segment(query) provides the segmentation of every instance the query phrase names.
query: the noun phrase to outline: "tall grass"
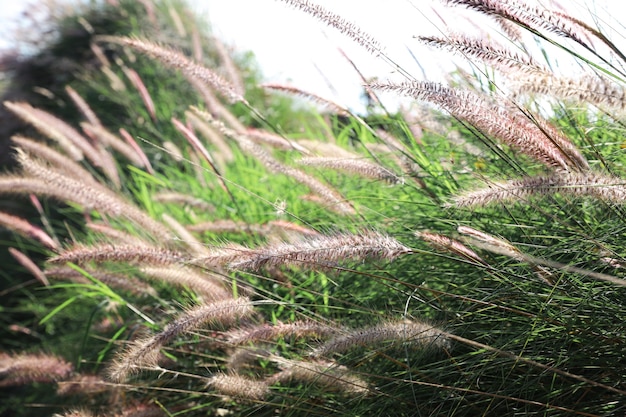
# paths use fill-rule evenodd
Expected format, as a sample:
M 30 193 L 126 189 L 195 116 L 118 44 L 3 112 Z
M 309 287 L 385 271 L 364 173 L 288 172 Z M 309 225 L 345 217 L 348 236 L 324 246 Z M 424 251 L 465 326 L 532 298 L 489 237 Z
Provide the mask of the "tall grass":
M 0 193 L 21 202 L 24 212 L 3 204 L 0 223 L 9 233 L 2 243 L 15 260 L 4 271 L 2 349 L 0 357 L 1 412 L 16 415 L 408 415 L 568 415 L 602 416 L 626 412 L 625 259 L 623 248 L 622 66 L 626 63 L 619 49 L 594 27 L 563 12 L 514 1 L 445 1 L 496 20 L 507 37 L 508 47 L 454 33 L 421 38 L 426 44 L 460 53 L 479 69 L 450 85 L 418 80 L 402 68 L 406 82 L 380 81 L 364 86 L 369 93 L 409 95 L 416 103 L 393 114 L 374 108 L 372 114 L 356 115 L 334 102 L 291 86 L 263 85 L 248 60 L 228 56 L 182 4 L 162 1 L 124 2 L 60 21 L 61 28 L 100 14 L 132 16 L 137 25 L 120 34 L 97 24 L 85 35 L 90 63 L 54 98 L 72 107 L 72 116 L 57 116 L 54 106 L 7 99 L 5 107 L 26 125 L 12 140 L 17 168 L 0 177 Z M 380 58 L 394 63 L 370 36 L 347 20 L 306 0 L 285 2 L 340 31 Z M 530 43 L 559 45 L 586 71 L 578 77 L 561 74 L 549 55 L 530 55 Z M 323 108 L 294 106 L 293 93 L 324 104 Z

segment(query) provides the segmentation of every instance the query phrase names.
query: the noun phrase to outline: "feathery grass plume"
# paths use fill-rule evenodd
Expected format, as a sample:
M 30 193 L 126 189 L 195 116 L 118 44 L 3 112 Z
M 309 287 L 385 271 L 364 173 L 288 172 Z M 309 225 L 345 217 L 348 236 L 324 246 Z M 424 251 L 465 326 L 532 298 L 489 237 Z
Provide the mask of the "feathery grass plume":
M 504 106 L 488 102 L 481 97 L 469 91 L 463 91 L 445 87 L 440 84 L 431 82 L 406 82 L 401 84 L 385 83 L 378 83 L 372 84 L 372 88 L 387 91 L 391 91 L 415 98 L 429 101 L 443 108 L 454 116 L 468 122 L 478 129 L 502 141 L 510 146 L 550 167 L 557 167 L 565 171 L 576 170 L 584 170 L 589 166 L 580 154 L 573 158 L 563 150 L 562 142 L 570 142 L 564 135 L 556 139 L 549 136 L 535 120 L 539 120 L 538 116 L 533 115 L 532 120 L 525 114 L 513 111 Z M 582 166 L 579 160 L 583 160 L 586 166 Z M 571 144 L 567 149 L 576 148 Z
M 404 152 L 408 152 L 406 145 L 399 140 L 393 135 L 389 132 L 378 127 L 375 131 L 376 136 L 381 139 L 381 140 L 388 148 L 392 150 Z
M 107 262 L 145 264 L 168 265 L 178 263 L 185 260 L 185 256 L 181 253 L 159 247 L 144 245 L 114 245 L 106 243 L 91 246 L 75 245 L 71 248 L 65 250 L 58 255 L 49 259 L 48 262 L 57 264 L 70 262 L 78 264 L 83 264 L 89 262 L 102 263 Z
M 51 164 L 57 170 L 67 174 L 73 178 L 88 181 L 92 184 L 98 183 L 91 173 L 84 168 L 78 163 L 67 156 L 59 152 L 40 142 L 19 135 L 11 137 L 11 141 L 18 145 L 20 149 L 24 150 L 28 153 L 44 160 Z M 100 153 L 100 164 L 102 171 L 113 183 L 116 187 L 120 188 L 120 178 L 113 158 L 102 146 L 98 146 L 96 151 Z
M 217 159 L 219 156 L 221 166 L 223 170 L 226 164 L 234 161 L 234 155 L 230 147 L 222 136 L 213 128 L 197 116 L 197 115 L 190 111 L 186 111 L 185 116 L 188 123 L 190 123 L 193 128 L 200 132 L 201 135 L 217 148 Z
M 368 107 L 373 106 L 384 110 L 384 106 L 377 95 L 372 90 L 365 86 L 364 87 L 364 94 L 363 98 L 367 101 Z M 358 75 L 363 85 L 367 84 L 368 80 L 363 73 L 352 59 L 345 52 L 342 48 L 338 48 L 338 51 L 341 55 L 350 65 L 353 69 Z
M 170 6 L 169 8 L 168 6 L 168 11 L 180 38 L 184 38 L 187 37 L 187 32 L 184 25 L 182 20 L 179 14 L 176 10 L 175 8 Z
M 181 193 L 173 192 L 161 192 L 152 195 L 153 201 L 164 203 L 169 203 L 185 205 L 199 209 L 210 213 L 215 211 L 215 206 L 203 200 L 190 195 Z
M 471 243 L 483 249 L 510 257 L 518 261 L 529 262 L 536 274 L 538 276 L 548 284 L 553 284 L 552 273 L 547 269 L 530 261 L 528 256 L 527 256 L 505 239 L 495 237 L 489 234 L 467 226 L 458 226 L 457 231 L 462 234 L 470 237 Z
M 295 234 L 303 237 L 306 236 L 316 237 L 322 235 L 317 231 L 312 229 L 295 223 L 284 220 L 273 220 L 267 223 L 267 225 L 271 230 L 277 230 L 281 232 L 291 234 Z
M 84 206 L 93 208 L 95 205 L 102 208 L 101 204 L 106 204 L 107 209 L 117 209 L 117 206 L 112 205 L 110 201 L 99 201 L 97 205 L 92 201 L 85 202 L 81 200 L 80 202 L 76 201 L 76 196 L 72 189 L 67 189 L 67 185 L 64 187 L 52 187 L 46 182 L 40 179 L 36 178 L 17 176 L 0 176 L 0 194 L 13 194 L 45 196 L 55 198 L 61 201 L 69 201 L 76 202 Z M 115 213 L 119 213 L 117 210 Z
M 7 190 L 6 192 L 21 193 L 25 192 L 54 197 L 62 200 L 74 202 L 83 206 L 88 209 L 95 209 L 104 214 L 108 214 L 118 217 L 123 216 L 136 223 L 157 237 L 166 240 L 170 238 L 171 232 L 164 226 L 130 203 L 124 200 L 107 188 L 97 183 L 91 183 L 67 177 L 61 173 L 48 167 L 41 163 L 32 159 L 24 152 L 18 149 L 17 158 L 25 173 L 34 176 L 34 181 L 30 181 L 31 189 L 26 188 L 29 183 L 28 178 L 24 178 L 21 182 L 15 183 L 15 179 L 5 177 Z M 0 180 L 0 193 L 2 190 L 2 180 Z
M 580 103 L 589 103 L 598 107 L 606 106 L 613 109 L 622 110 L 626 110 L 626 89 L 614 82 L 606 78 L 599 75 L 586 75 L 579 77 L 562 77 L 547 73 L 537 73 L 524 77 L 510 77 L 510 83 L 516 94 L 524 94 L 533 93 L 547 95 L 560 98 L 566 100 L 573 100 Z
M 215 37 L 211 37 L 212 43 L 220 59 L 220 62 L 225 71 L 225 74 L 230 81 L 234 89 L 239 95 L 244 96 L 245 94 L 245 84 L 241 72 L 237 67 L 231 56 L 231 54 L 221 40 Z
M 621 260 L 610 257 L 603 257 L 599 259 L 599 261 L 613 268 L 617 269 L 624 268 L 625 266 L 624 262 Z
M 292 178 L 307 187 L 320 198 L 320 204 L 324 205 L 331 210 L 343 215 L 350 215 L 356 212 L 350 202 L 345 200 L 336 190 L 324 184 L 315 178 L 307 174 L 300 170 L 286 166 L 281 164 L 277 165 L 272 164 L 273 160 L 261 160 L 270 170 L 274 167 L 281 173 Z M 260 148 L 257 152 L 264 151 Z M 261 158 L 264 155 L 259 153 Z
M 57 143 L 65 152 L 68 156 L 74 160 L 83 160 L 83 151 L 65 135 L 56 128 L 54 123 L 49 123 L 49 118 L 44 117 L 42 110 L 36 109 L 31 106 L 27 103 L 23 103 L 5 101 L 4 104 L 9 110 L 26 122 L 32 125 L 43 134 Z
M 185 159 L 182 152 L 180 148 L 172 142 L 170 141 L 166 141 L 162 143 L 162 145 L 163 149 L 170 155 L 175 162 L 183 162 Z
M 95 167 L 103 167 L 102 156 L 100 152 L 83 136 L 75 129 L 64 121 L 43 110 L 33 107 L 29 104 L 24 102 L 7 102 L 3 103 L 9 110 L 34 127 L 44 135 L 57 142 L 70 157 L 75 160 L 81 160 L 84 155 Z
M 578 170 L 584 172 L 590 169 L 589 163 L 575 144 L 561 131 L 547 120 L 533 115 L 529 115 L 532 119 L 532 123 L 542 131 L 568 158 L 576 168 Z M 510 111 L 515 111 L 519 109 L 511 108 Z
M 145 162 L 132 147 L 102 126 L 99 126 L 88 123 L 82 122 L 81 127 L 85 134 L 91 138 L 92 140 L 100 142 L 106 146 L 111 148 L 119 153 L 129 160 L 134 166 L 145 167 Z
M 236 123 L 237 126 L 227 126 L 227 123 L 222 122 L 221 120 L 217 120 L 211 113 L 203 110 L 195 106 L 190 106 L 189 109 L 191 113 L 225 136 L 229 137 L 237 142 L 242 141 L 251 141 L 244 136 L 247 129 L 239 122 Z M 229 114 L 233 114 L 228 111 Z
M 93 54 L 96 58 L 101 66 L 101 67 L 105 67 L 109 68 L 111 67 L 111 63 L 110 61 L 101 47 L 94 43 L 90 43 L 90 48 Z
M 115 381 L 124 381 L 130 373 L 134 372 L 143 367 L 153 367 L 157 365 L 159 353 L 159 349 L 176 337 L 199 328 L 205 325 L 216 325 L 222 327 L 228 326 L 253 313 L 252 304 L 248 298 L 241 297 L 236 299 L 229 299 L 215 302 L 211 304 L 198 306 L 191 309 L 182 314 L 175 320 L 167 325 L 163 331 L 151 337 L 133 342 L 126 351 L 120 354 L 117 360 L 110 369 L 110 377 Z
M 200 184 L 202 188 L 207 189 L 211 188 L 207 182 L 205 177 L 206 171 L 202 166 L 200 159 L 196 153 L 191 153 L 189 156 L 189 161 L 191 161 L 191 167 L 194 172 L 196 181 Z
M 231 269 L 249 271 L 258 271 L 263 268 L 292 265 L 310 269 L 323 269 L 335 266 L 342 261 L 349 260 L 362 260 L 370 258 L 385 260 L 392 260 L 402 255 L 412 253 L 410 249 L 391 237 L 374 231 L 365 231 L 358 234 L 338 234 L 331 236 L 324 236 L 308 237 L 297 243 L 278 243 L 256 248 L 241 259 L 235 258 L 226 265 Z
M 92 182 L 74 179 L 69 177 L 58 171 L 52 169 L 39 162 L 34 160 L 23 151 L 19 149 L 17 151 L 17 159 L 26 174 L 35 177 L 34 180 L 39 181 L 46 185 L 43 190 L 38 187 L 34 187 L 26 192 L 55 197 L 60 199 L 77 203 L 88 209 L 95 209 L 108 214 L 116 216 L 120 216 L 128 203 L 124 203 L 121 199 L 114 195 L 107 189 Z M 20 191 L 16 186 L 16 192 Z M 30 178 L 24 178 L 25 181 Z
M 312 153 L 320 156 L 335 157 L 339 157 L 347 159 L 352 159 L 362 157 L 361 155 L 349 151 L 334 143 L 327 142 L 323 142 L 316 140 L 300 139 L 297 143 L 303 146 Z
M 91 231 L 95 232 L 104 236 L 112 243 L 119 244 L 126 244 L 139 246 L 144 245 L 149 245 L 149 242 L 139 237 L 134 234 L 120 230 L 106 224 L 100 223 L 89 222 L 85 224 Z
M 52 416 L 54 417 L 96 417 L 92 412 L 87 410 L 81 409 L 75 409 L 73 410 L 67 411 L 60 414 L 57 413 Z
M 218 75 L 214 71 L 195 62 L 181 53 L 169 48 L 149 41 L 136 38 L 109 36 L 97 36 L 98 41 L 117 44 L 132 48 L 157 60 L 168 67 L 180 70 L 187 77 L 195 79 L 207 84 L 233 102 L 238 102 L 247 103 L 244 97 L 237 93 L 234 87 L 227 81 Z
M 468 58 L 476 58 L 505 72 L 513 70 L 534 74 L 539 73 L 550 73 L 549 69 L 542 66 L 533 59 L 531 55 L 517 53 L 507 49 L 500 45 L 489 42 L 483 38 L 471 38 L 465 35 L 459 34 L 449 34 L 444 37 L 430 36 L 419 36 L 418 39 L 422 42 L 427 45 L 444 49 L 459 54 Z
M 452 112 L 456 117 L 465 118 L 476 127 L 481 129 L 526 154 L 540 160 L 543 158 L 546 162 L 555 161 L 564 161 L 574 170 L 585 171 L 589 169 L 589 163 L 567 136 L 566 136 L 547 121 L 526 111 L 522 113 L 519 109 L 508 102 L 493 104 L 487 104 L 489 113 L 485 119 L 481 119 L 479 107 L 473 111 L 465 112 L 466 116 Z M 477 106 L 482 105 L 481 99 L 471 93 L 466 92 L 477 101 L 473 103 Z M 506 120 L 506 126 L 497 125 Z
M 400 108 L 400 112 L 408 125 L 413 136 L 416 141 L 421 141 L 424 135 L 424 131 L 432 132 L 440 136 L 444 136 L 450 133 L 451 127 L 451 123 L 447 120 L 443 121 L 439 118 L 435 116 L 431 108 L 422 103 L 417 102 L 407 106 L 403 106 Z
M 263 130 L 262 129 L 248 128 L 246 132 L 247 137 L 256 143 L 266 144 L 273 148 L 287 151 L 294 150 L 304 154 L 309 154 L 310 152 L 305 148 L 296 142 L 291 141 L 280 135 Z
M 120 134 L 126 142 L 135 152 L 138 155 L 142 162 L 141 166 L 145 167 L 148 172 L 154 176 L 155 172 L 147 156 L 141 148 L 133 138 L 131 134 L 124 128 L 120 128 L 119 131 Z
M 186 126 L 180 121 L 173 117 L 171 120 L 174 126 L 185 138 L 192 146 L 195 151 L 207 162 L 216 176 L 219 182 L 221 187 L 224 191 L 228 192 L 228 188 L 225 181 L 217 167 L 213 158 L 206 148 L 191 129 Z
M 193 55 L 192 53 L 193 59 L 197 62 L 204 62 L 204 54 L 202 45 L 202 41 L 200 32 L 198 29 L 197 25 L 194 25 L 192 29 L 191 36 L 192 47 Z
M 93 278 L 112 288 L 123 290 L 135 295 L 142 296 L 157 296 L 156 290 L 149 285 L 129 275 L 122 275 L 90 269 L 84 270 Z M 49 267 L 44 270 L 45 276 L 54 279 L 59 279 L 81 284 L 93 284 L 93 282 L 82 273 L 68 266 L 59 266 L 57 267 Z
M 240 134 L 244 134 L 248 128 L 239 120 L 239 118 L 232 113 L 215 95 L 212 91 L 203 84 L 191 80 L 191 83 L 198 92 L 204 99 L 208 112 L 215 118 L 223 122 L 227 126 Z M 190 106 L 192 109 L 194 106 Z
M 66 379 L 73 373 L 73 365 L 56 356 L 41 353 L 37 354 L 28 354 L 24 353 L 11 355 L 0 351 L 0 387 L 18 386 L 35 382 L 43 382 L 48 383 Z
M 60 245 L 57 236 L 55 235 L 55 231 L 52 226 L 49 218 L 47 213 L 45 212 L 43 207 L 38 197 L 35 194 L 31 193 L 28 195 L 28 199 L 39 215 L 42 225 L 46 230 L 49 236 L 51 236 L 57 245 Z M 0 183 L 2 177 L 0 175 Z M 2 194 L 2 191 L 0 191 L 0 194 Z
M 340 170 L 360 175 L 364 177 L 385 181 L 394 184 L 402 184 L 403 180 L 394 173 L 386 168 L 377 164 L 361 159 L 350 159 L 326 157 L 307 157 L 296 161 L 302 165 L 321 167 Z
M 187 230 L 198 233 L 206 232 L 219 233 L 263 233 L 260 227 L 256 225 L 250 225 L 242 221 L 226 220 L 216 220 L 214 221 L 198 223 L 186 226 Z
M 268 350 L 261 347 L 253 347 L 249 346 L 245 348 L 238 348 L 229 353 L 225 366 L 228 371 L 232 373 L 239 373 L 244 370 L 253 366 L 261 359 L 265 359 L 271 356 L 271 354 Z
M 122 92 L 128 91 L 127 90 L 126 86 L 122 80 L 109 66 L 104 66 L 100 69 L 109 80 L 110 87 L 113 91 Z
M 272 385 L 278 382 L 298 381 L 313 384 L 319 386 L 328 391 L 342 392 L 346 394 L 359 395 L 367 394 L 370 390 L 368 383 L 357 376 L 350 373 L 347 367 L 328 361 L 309 361 L 289 360 L 274 355 L 270 358 L 284 369 L 266 379 L 267 385 Z
M 207 387 L 218 391 L 220 394 L 241 399 L 257 401 L 263 400 L 269 393 L 269 385 L 264 381 L 255 380 L 236 374 L 231 374 L 219 373 L 208 379 Z
M 99 376 L 93 375 L 78 374 L 66 381 L 59 381 L 57 384 L 57 395 L 61 396 L 80 395 L 90 395 L 99 394 L 107 391 L 112 388 L 109 383 L 105 381 Z
M 498 238 L 470 227 L 466 226 L 458 226 L 457 231 L 462 234 L 470 237 L 493 247 L 498 248 L 498 253 L 504 254 L 517 260 L 523 260 L 521 256 L 521 251 L 504 239 Z
M 393 162 L 396 166 L 400 168 L 404 174 L 411 174 L 406 168 L 408 157 L 396 148 L 391 147 L 385 143 L 366 143 L 362 145 L 364 145 L 368 152 L 376 155 L 380 158 L 382 157 L 388 159 Z M 401 177 L 397 177 L 401 184 L 405 184 L 405 179 Z
M 245 246 L 233 243 L 229 243 L 223 246 L 211 249 L 211 255 L 196 258 L 189 261 L 192 265 L 211 268 L 223 268 L 234 262 L 250 259 L 258 253 L 256 251 Z
M 45 286 L 49 286 L 49 282 L 46 276 L 40 268 L 27 255 L 20 251 L 9 246 L 8 251 L 12 257 L 28 271 L 42 284 Z
M 300 241 L 303 237 L 310 236 L 321 236 L 319 232 L 294 223 L 282 220 L 271 221 L 265 224 L 249 224 L 241 221 L 225 220 L 215 220 L 217 221 L 202 222 L 186 226 L 187 230 L 197 233 L 205 233 L 203 232 L 218 233 L 257 234 L 262 236 L 279 238 L 286 241 Z
M 232 293 L 221 283 L 219 278 L 214 275 L 183 266 L 174 265 L 160 267 L 156 266 L 142 266 L 139 270 L 147 277 L 152 280 L 156 280 L 174 285 L 187 287 L 201 297 L 205 301 L 217 301 L 232 298 Z
M 99 119 L 95 113 L 89 105 L 77 91 L 70 86 L 68 84 L 65 88 L 65 90 L 68 95 L 85 118 L 91 125 L 98 126 L 102 125 Z
M 177 220 L 165 213 L 162 216 L 163 221 L 172 229 L 177 236 L 173 239 L 180 241 L 189 251 L 189 252 L 198 256 L 207 255 L 211 252 L 206 246 L 193 235 L 181 224 Z
M 291 243 L 300 242 L 307 237 L 318 237 L 322 235 L 319 232 L 310 228 L 291 222 L 284 220 L 274 220 L 265 224 L 259 225 L 248 225 L 252 227 L 251 231 L 267 237 L 268 241 L 272 241 L 291 242 Z
M 121 189 L 121 182 L 116 161 L 111 153 L 106 150 L 103 144 L 97 144 L 97 150 L 100 155 L 101 160 L 100 164 L 101 170 L 104 174 L 113 184 L 116 189 Z
M 218 129 L 222 133 L 236 141 L 243 151 L 258 159 L 270 171 L 276 173 L 281 173 L 291 177 L 306 186 L 313 192 L 321 197 L 330 204 L 329 208 L 341 214 L 354 214 L 355 210 L 348 202 L 344 201 L 337 191 L 324 184 L 315 178 L 299 170 L 283 164 L 277 160 L 264 149 L 245 136 L 225 127 L 222 123 L 216 120 L 209 114 L 197 108 L 192 106 L 191 110 L 200 117 Z
M 45 246 L 46 248 L 54 250 L 58 249 L 58 243 L 53 239 L 43 230 L 24 219 L 4 212 L 0 212 L 0 227 L 4 227 L 20 235 L 30 239 L 34 239 Z
M 548 176 L 539 176 L 492 183 L 489 187 L 463 193 L 452 198 L 449 207 L 469 207 L 484 206 L 495 203 L 523 201 L 531 197 L 560 194 L 575 197 L 589 197 L 610 203 L 623 204 L 626 199 L 626 183 L 623 179 L 596 172 L 588 172 L 586 173 L 556 174 Z
M 302 97 L 308 99 L 329 109 L 334 113 L 340 116 L 349 117 L 351 114 L 349 110 L 343 106 L 333 101 L 320 96 L 314 93 L 302 90 L 294 86 L 284 84 L 272 83 L 264 83 L 259 86 L 263 88 L 283 92 Z
M 514 0 L 503 1 L 497 0 L 442 0 L 446 4 L 459 5 L 477 11 L 486 15 L 500 17 L 504 18 L 534 31 L 540 32 L 542 29 L 573 40 L 589 50 L 594 50 L 583 38 L 589 35 L 588 31 L 574 20 L 564 18 L 562 13 L 555 13 L 539 6 L 532 6 L 525 3 Z
M 289 337 L 302 338 L 325 338 L 336 334 L 341 330 L 335 327 L 311 321 L 296 321 L 289 323 L 278 323 L 273 325 L 263 324 L 252 327 L 235 329 L 226 333 L 228 342 L 234 345 L 240 345 L 252 342 L 264 342 L 273 341 L 279 338 Z
M 128 78 L 139 94 L 142 101 L 152 120 L 156 122 L 157 119 L 155 106 L 151 96 L 148 90 L 140 76 L 134 69 L 126 67 L 125 65 L 122 65 L 122 69 L 127 78 Z
M 328 10 L 307 0 L 281 0 L 286 3 L 316 18 L 331 27 L 335 28 L 340 32 L 358 43 L 371 53 L 377 55 L 383 53 L 382 47 L 374 37 L 364 32 L 354 24 L 347 21 L 340 16 Z
M 44 160 L 52 165 L 57 170 L 75 179 L 81 180 L 95 185 L 97 182 L 90 172 L 88 171 L 79 164 L 67 156 L 51 148 L 40 142 L 19 135 L 11 137 L 11 141 L 17 145 L 20 149 L 33 156 Z
M 594 38 L 601 41 L 601 43 L 608 47 L 610 51 L 618 57 L 624 62 L 626 62 L 626 57 L 620 48 L 608 39 L 602 32 L 588 24 L 574 17 L 562 12 L 554 11 L 553 13 L 558 16 L 570 22 L 577 27 L 581 32 L 582 36 L 583 32 L 590 41 Z
M 157 405 L 153 404 L 144 404 L 140 403 L 138 404 L 133 404 L 129 406 L 125 406 L 123 410 L 111 416 L 112 417 L 168 417 L 172 415 L 165 410 L 161 404 Z
M 439 250 L 441 250 L 454 253 L 470 261 L 486 266 L 489 264 L 481 258 L 478 254 L 460 242 L 446 236 L 429 232 L 419 231 L 415 231 L 415 236 L 423 240 Z
M 495 21 L 509 40 L 523 44 L 523 38 L 522 31 L 519 25 L 507 19 L 500 16 L 493 16 Z
M 325 343 L 310 352 L 313 357 L 327 356 L 333 354 L 346 352 L 354 348 L 365 347 L 371 347 L 378 348 L 380 343 L 388 341 L 400 342 L 423 348 L 436 347 L 442 349 L 449 349 L 451 343 L 446 336 L 446 332 L 432 325 L 426 323 L 413 321 L 405 321 L 401 322 L 388 322 L 369 327 L 354 329 L 343 335 L 339 335 L 331 339 Z

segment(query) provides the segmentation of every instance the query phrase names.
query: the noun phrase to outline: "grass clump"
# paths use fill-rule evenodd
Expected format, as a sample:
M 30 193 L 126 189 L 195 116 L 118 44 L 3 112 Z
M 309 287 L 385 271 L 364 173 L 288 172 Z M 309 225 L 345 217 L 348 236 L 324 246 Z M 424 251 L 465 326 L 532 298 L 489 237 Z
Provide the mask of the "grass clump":
M 178 2 L 121 2 L 59 21 L 61 27 L 109 13 L 134 16 L 127 30 L 95 25 L 86 38 L 88 63 L 57 91 L 66 107 L 8 98 L 4 107 L 30 127 L 10 136 L 17 167 L 0 177 L 0 194 L 21 197 L 32 217 L 3 205 L 0 217 L 12 266 L 3 271 L 3 344 L 0 354 L 1 413 L 77 415 L 330 415 L 614 415 L 625 412 L 624 265 L 620 97 L 622 55 L 613 43 L 593 27 L 563 12 L 517 3 L 493 1 L 446 1 L 496 19 L 516 51 L 462 35 L 421 38 L 429 45 L 455 51 L 492 67 L 502 78 L 478 71 L 450 86 L 420 80 L 400 68 L 404 80 L 367 83 L 366 92 L 407 95 L 418 102 L 391 115 L 373 102 L 372 114 L 358 115 L 331 101 L 281 84 L 263 85 L 246 60 L 234 60 Z M 290 5 L 331 25 L 386 62 L 394 62 L 370 36 L 341 17 L 310 2 L 288 1 Z M 561 46 L 590 73 L 568 82 L 548 58 L 530 54 L 529 42 Z M 284 94 L 295 94 L 323 104 L 324 110 L 296 107 Z

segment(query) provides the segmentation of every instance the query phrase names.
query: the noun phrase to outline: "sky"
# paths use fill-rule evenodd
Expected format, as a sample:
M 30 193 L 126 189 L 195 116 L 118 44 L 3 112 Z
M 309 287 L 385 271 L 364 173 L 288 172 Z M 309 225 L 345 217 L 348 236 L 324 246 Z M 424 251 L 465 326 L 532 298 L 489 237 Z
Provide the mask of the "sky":
M 341 49 L 367 78 L 399 81 L 403 80 L 395 67 L 368 52 L 355 42 L 303 12 L 295 9 L 278 0 L 188 0 L 191 6 L 209 20 L 214 34 L 230 46 L 242 51 L 252 50 L 267 81 L 289 83 L 301 89 L 314 92 L 357 111 L 362 110 L 362 81 L 350 63 L 339 51 Z M 481 34 L 493 21 L 457 7 L 446 7 L 436 0 L 313 0 L 318 4 L 342 16 L 376 38 L 384 47 L 385 55 L 416 78 L 442 82 L 458 61 L 451 60 L 449 53 L 438 52 L 422 45 L 415 37 L 419 35 L 441 35 L 442 31 L 460 33 Z M 585 21 L 598 24 L 615 42 L 626 46 L 626 42 L 621 34 L 626 34 L 626 29 L 617 19 L 626 12 L 626 5 L 613 0 L 553 0 L 563 2 L 571 13 Z M 0 48 L 10 37 L 5 32 L 7 19 L 16 19 L 33 0 L 23 1 L 0 0 Z M 530 0 L 548 4 L 551 0 Z M 507 41 L 496 37 L 495 41 Z

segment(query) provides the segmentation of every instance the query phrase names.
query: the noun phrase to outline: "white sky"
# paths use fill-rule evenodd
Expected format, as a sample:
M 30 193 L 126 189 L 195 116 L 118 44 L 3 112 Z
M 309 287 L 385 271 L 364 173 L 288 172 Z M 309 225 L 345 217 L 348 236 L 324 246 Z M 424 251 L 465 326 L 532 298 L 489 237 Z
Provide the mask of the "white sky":
M 289 82 L 302 89 L 315 92 L 356 110 L 360 110 L 361 80 L 337 50 L 341 48 L 367 77 L 402 80 L 394 68 L 373 56 L 357 44 L 314 18 L 277 0 L 188 0 L 193 8 L 209 17 L 214 34 L 239 50 L 252 50 L 267 80 L 275 82 Z M 448 53 L 436 52 L 419 44 L 413 37 L 417 35 L 439 35 L 442 30 L 474 34 L 479 34 L 491 21 L 472 12 L 463 12 L 462 8 L 445 7 L 437 0 L 312 0 L 316 3 L 344 17 L 375 37 L 385 48 L 386 54 L 416 78 L 423 79 L 422 67 L 428 79 L 440 82 L 454 66 Z M 626 29 L 618 20 L 626 9 L 621 1 L 601 0 L 560 0 L 575 16 L 592 24 L 591 12 L 604 32 L 616 43 L 626 46 L 626 42 L 621 34 L 626 34 Z M 6 19 L 15 19 L 32 0 L 0 0 L 0 47 L 6 44 Z M 550 0 L 537 0 L 546 3 Z

